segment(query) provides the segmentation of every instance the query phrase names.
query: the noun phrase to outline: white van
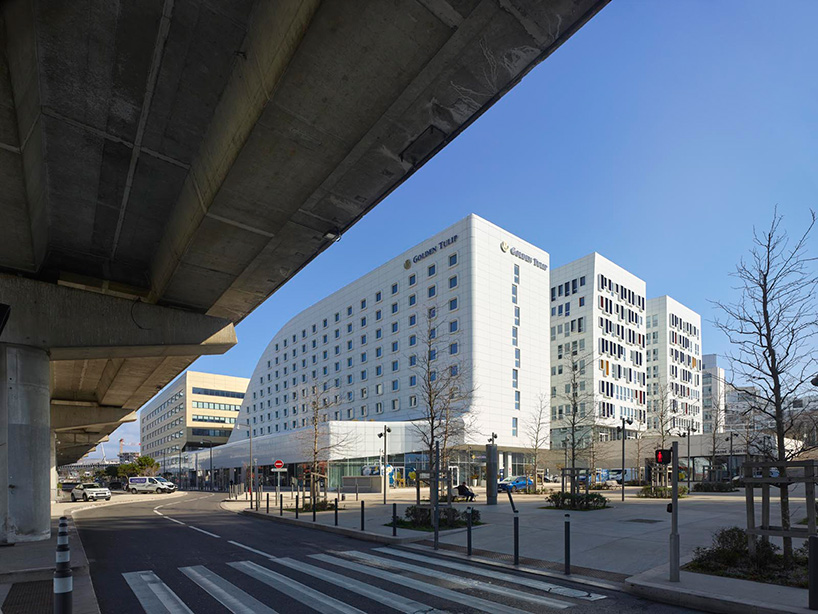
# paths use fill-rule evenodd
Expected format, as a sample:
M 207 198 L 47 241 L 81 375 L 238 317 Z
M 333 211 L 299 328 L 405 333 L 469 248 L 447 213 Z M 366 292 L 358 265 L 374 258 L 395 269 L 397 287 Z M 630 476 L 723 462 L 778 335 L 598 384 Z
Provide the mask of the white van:
M 152 477 L 130 477 L 127 490 L 131 493 L 134 494 L 145 492 L 152 493 L 162 493 L 167 492 L 171 489 L 168 488 L 156 478 Z

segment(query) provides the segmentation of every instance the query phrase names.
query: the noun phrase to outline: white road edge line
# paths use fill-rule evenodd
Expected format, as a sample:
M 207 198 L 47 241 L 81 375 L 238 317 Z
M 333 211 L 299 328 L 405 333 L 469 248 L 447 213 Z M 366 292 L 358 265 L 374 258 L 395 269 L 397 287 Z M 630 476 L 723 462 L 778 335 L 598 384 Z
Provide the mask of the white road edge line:
M 160 516 L 164 516 L 164 514 L 156 509 L 154 509 L 153 512 L 158 515 Z
M 210 536 L 216 538 L 220 538 L 220 536 L 216 534 L 210 532 L 191 525 L 189 525 L 191 529 L 193 529 Z
M 271 560 L 275 560 L 276 557 L 270 554 L 250 547 L 235 541 L 229 540 L 228 539 L 228 543 L 265 557 Z
M 164 517 L 173 522 L 181 525 L 185 525 L 185 523 L 177 520 L 168 516 L 164 516 Z

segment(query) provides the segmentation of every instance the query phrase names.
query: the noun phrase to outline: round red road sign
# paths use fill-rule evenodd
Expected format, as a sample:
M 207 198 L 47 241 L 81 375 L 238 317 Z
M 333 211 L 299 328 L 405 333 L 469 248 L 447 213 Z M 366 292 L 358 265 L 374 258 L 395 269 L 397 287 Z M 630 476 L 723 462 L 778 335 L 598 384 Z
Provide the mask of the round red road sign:
M 284 467 L 284 462 L 281 460 L 275 460 L 274 465 L 274 466 L 276 469 L 280 469 Z

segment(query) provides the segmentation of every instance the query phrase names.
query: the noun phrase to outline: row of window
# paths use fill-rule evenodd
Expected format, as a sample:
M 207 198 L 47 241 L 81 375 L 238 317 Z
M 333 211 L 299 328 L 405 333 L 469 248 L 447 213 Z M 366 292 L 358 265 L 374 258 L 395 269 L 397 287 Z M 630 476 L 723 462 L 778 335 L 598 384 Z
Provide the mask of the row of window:
M 214 396 L 243 399 L 246 393 L 242 392 L 232 391 L 194 387 L 192 389 L 192 393 L 195 394 Z
M 552 302 L 556 301 L 558 297 L 567 297 L 578 292 L 578 288 L 586 286 L 586 280 L 585 276 L 581 276 L 581 277 L 562 283 L 557 286 L 551 287 L 551 300 Z
M 210 415 L 202 415 L 194 414 L 192 417 L 193 421 L 204 422 L 210 422 L 230 424 L 235 424 L 237 419 L 236 418 L 220 416 Z
M 645 297 L 634 292 L 622 284 L 616 283 L 601 274 L 599 276 L 599 291 L 607 291 L 619 297 L 619 299 L 643 311 L 645 308 Z
M 184 396 L 184 390 L 181 390 L 170 397 L 166 400 L 160 405 L 154 409 L 144 417 L 145 420 L 149 420 L 160 413 L 166 408 L 171 405 Z

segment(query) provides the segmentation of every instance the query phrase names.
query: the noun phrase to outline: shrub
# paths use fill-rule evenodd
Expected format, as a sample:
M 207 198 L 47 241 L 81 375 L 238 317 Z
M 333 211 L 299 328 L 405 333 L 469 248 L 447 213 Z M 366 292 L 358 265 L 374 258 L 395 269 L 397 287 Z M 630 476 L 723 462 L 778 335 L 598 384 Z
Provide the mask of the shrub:
M 469 511 L 465 510 L 461 511 L 452 507 L 441 507 L 439 510 L 439 521 L 438 526 L 441 528 L 452 528 L 464 526 L 467 523 Z M 423 527 L 431 527 L 433 510 L 430 506 L 422 506 L 412 505 L 407 507 L 404 514 L 407 522 L 411 525 Z M 480 523 L 480 511 L 471 507 L 472 523 L 475 525 Z
M 595 482 L 590 485 L 590 490 L 612 490 L 620 486 L 615 486 L 609 482 L 605 482 Z
M 712 546 L 708 548 L 699 547 L 694 550 L 694 557 L 690 565 L 703 571 L 716 572 L 726 572 L 743 569 L 756 573 L 762 573 L 776 562 L 778 546 L 754 536 L 755 546 L 755 554 L 750 556 L 747 532 L 739 527 L 722 528 L 714 534 Z
M 605 497 L 598 493 L 580 494 L 576 494 L 561 492 L 555 492 L 547 497 L 547 501 L 555 508 L 581 511 L 590 510 L 601 509 L 608 506 L 608 501 Z
M 738 490 L 731 482 L 702 482 L 694 484 L 693 489 L 694 492 L 734 492 Z
M 326 511 L 334 509 L 334 502 L 330 502 L 329 500 L 316 500 L 315 506 L 317 511 Z M 305 500 L 299 509 L 304 512 L 312 512 L 312 504 L 310 500 Z
M 647 485 L 642 487 L 641 491 L 637 495 L 638 497 L 647 498 L 672 498 L 672 488 L 665 486 L 653 486 Z M 685 496 L 688 491 L 686 486 L 680 484 L 678 487 L 679 496 Z

